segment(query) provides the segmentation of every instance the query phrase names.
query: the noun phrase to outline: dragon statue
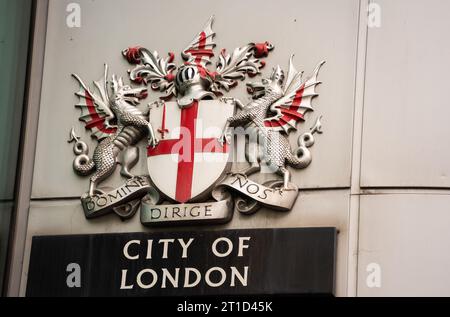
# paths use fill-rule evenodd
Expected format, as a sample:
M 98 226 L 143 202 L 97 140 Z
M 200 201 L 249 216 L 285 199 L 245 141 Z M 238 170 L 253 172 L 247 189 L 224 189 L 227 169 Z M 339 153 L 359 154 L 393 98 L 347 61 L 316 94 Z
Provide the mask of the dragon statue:
M 122 166 L 121 175 L 130 179 L 134 177 L 129 170 L 138 162 L 138 148 L 134 145 L 147 135 L 149 146 L 156 146 L 158 142 L 152 127 L 145 115 L 136 108 L 140 100 L 147 97 L 147 88 L 133 88 L 124 84 L 123 79 L 113 75 L 110 87 L 107 86 L 108 66 L 105 64 L 105 74 L 103 79 L 94 83 L 98 93 L 92 92 L 85 84 L 78 75 L 72 75 L 80 84 L 81 90 L 75 94 L 80 98 L 80 103 L 75 105 L 81 109 L 81 121 L 85 122 L 87 128 L 93 130 L 93 136 L 99 141 L 99 145 L 96 147 L 92 158 L 88 157 L 89 149 L 86 143 L 80 140 L 72 128 L 69 143 L 75 142 L 74 152 L 77 156 L 73 165 L 74 169 L 79 175 L 86 176 L 91 174 L 88 196 L 94 196 L 98 183 L 110 176 L 119 162 Z
M 306 168 L 311 163 L 312 159 L 309 149 L 315 142 L 313 134 L 322 132 L 322 126 L 319 117 L 310 133 L 301 135 L 298 142 L 299 147 L 293 154 L 288 138 L 288 132 L 297 129 L 297 123 L 304 120 L 306 112 L 313 110 L 311 103 L 312 99 L 318 95 L 315 90 L 316 86 L 321 83 L 317 80 L 318 73 L 321 67 L 325 62 L 321 62 L 314 71 L 312 76 L 304 82 L 302 78 L 302 72 L 298 72 L 293 65 L 293 57 L 291 57 L 288 75 L 286 82 L 284 73 L 279 65 L 274 69 L 271 77 L 260 82 L 247 84 L 254 100 L 245 106 L 238 99 L 230 98 L 242 111 L 238 114 L 228 119 L 219 142 L 230 142 L 229 128 L 252 126 L 258 130 L 259 140 L 264 150 L 262 155 L 258 155 L 258 151 L 251 152 L 247 150 L 247 159 L 253 165 L 241 173 L 247 176 L 256 172 L 260 171 L 260 162 L 264 161 L 268 166 L 273 168 L 284 176 L 283 189 L 289 189 L 290 174 L 286 165 L 299 169 Z

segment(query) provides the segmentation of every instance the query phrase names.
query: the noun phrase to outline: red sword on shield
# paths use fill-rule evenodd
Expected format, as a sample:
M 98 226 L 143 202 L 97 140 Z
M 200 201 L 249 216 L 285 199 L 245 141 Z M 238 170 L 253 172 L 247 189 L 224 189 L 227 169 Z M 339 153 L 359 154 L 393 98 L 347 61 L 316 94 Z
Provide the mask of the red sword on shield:
M 164 104 L 162 122 L 161 128 L 158 129 L 158 131 L 161 135 L 162 139 L 165 139 L 165 134 L 168 133 L 169 133 L 169 131 L 166 127 L 166 104 Z

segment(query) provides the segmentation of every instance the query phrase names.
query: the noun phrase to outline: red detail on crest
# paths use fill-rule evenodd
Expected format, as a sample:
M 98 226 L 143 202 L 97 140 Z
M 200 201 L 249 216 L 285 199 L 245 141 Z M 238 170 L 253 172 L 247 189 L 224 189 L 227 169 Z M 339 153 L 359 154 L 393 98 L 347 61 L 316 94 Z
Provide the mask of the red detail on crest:
M 125 50 L 124 54 L 129 63 L 134 64 L 139 64 L 141 61 L 141 57 L 140 53 L 141 47 L 137 46 L 135 47 L 131 47 L 126 50 Z
M 210 49 L 197 49 L 193 50 L 189 50 L 185 52 L 197 57 L 196 58 L 195 63 L 200 63 L 203 56 L 213 57 L 214 56 L 214 52 Z
M 169 74 L 165 76 L 165 79 L 169 82 L 173 82 L 175 78 L 175 75 L 171 73 L 169 73 Z
M 173 52 L 170 52 L 168 53 L 169 57 L 168 62 L 171 63 L 174 61 L 175 55 Z
M 112 134 L 116 132 L 116 128 L 112 128 L 108 129 L 104 127 L 105 118 L 101 118 L 96 111 L 96 110 L 92 97 L 87 90 L 85 93 L 87 108 L 89 112 L 91 119 L 90 121 L 86 122 L 86 129 L 91 129 L 96 128 L 100 131 L 107 134 Z
M 181 120 L 180 127 L 189 131 L 188 135 L 181 134 L 180 139 L 170 140 L 163 140 L 154 148 L 148 147 L 148 157 L 163 155 L 178 154 L 179 158 L 177 175 L 176 192 L 176 201 L 183 203 L 191 200 L 195 153 L 228 153 L 229 150 L 227 144 L 222 145 L 216 138 L 204 139 L 198 139 L 195 137 L 196 133 L 196 122 L 198 115 L 198 101 L 195 101 L 189 108 L 184 108 L 181 112 Z
M 141 77 L 137 77 L 133 80 L 132 81 L 138 84 L 142 84 L 144 81 L 145 80 Z
M 256 43 L 255 46 L 255 51 L 254 56 L 257 58 L 267 57 L 269 53 L 269 43 L 267 42 L 263 43 Z
M 203 51 L 205 50 L 206 44 L 206 34 L 205 32 L 201 32 L 200 35 L 199 44 L 199 48 L 197 53 L 192 55 L 196 55 L 196 60 L 194 61 L 198 64 L 200 64 L 203 56 L 202 52 Z
M 148 96 L 148 92 L 149 91 L 145 90 L 137 96 L 139 100 L 146 99 Z
M 204 78 L 208 75 L 209 71 L 204 68 L 201 64 L 197 64 L 197 67 L 200 77 Z

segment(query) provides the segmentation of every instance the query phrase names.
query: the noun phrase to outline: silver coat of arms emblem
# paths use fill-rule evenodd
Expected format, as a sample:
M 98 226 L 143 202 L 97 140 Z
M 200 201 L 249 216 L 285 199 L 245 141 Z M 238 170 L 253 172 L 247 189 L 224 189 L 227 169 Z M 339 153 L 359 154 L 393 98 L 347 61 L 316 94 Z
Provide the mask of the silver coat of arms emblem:
M 80 120 L 99 143 L 92 153 L 72 128 L 70 138 L 75 156 L 73 167 L 77 174 L 90 177 L 89 189 L 81 198 L 86 217 L 91 218 L 114 212 L 124 219 L 131 218 L 140 208 L 142 223 L 146 225 L 162 225 L 198 223 L 223 223 L 231 220 L 234 211 L 252 215 L 262 207 L 283 211 L 291 211 L 300 191 L 291 181 L 289 168 L 304 169 L 313 161 L 310 149 L 314 144 L 316 134 L 323 133 L 319 116 L 310 131 L 299 136 L 297 144 L 291 145 L 288 137 L 313 109 L 312 100 L 317 97 L 318 73 L 324 62 L 320 62 L 310 77 L 303 78 L 303 73 L 295 69 L 292 56 L 287 73 L 277 65 L 269 77 L 254 81 L 265 65 L 264 59 L 275 48 L 269 43 L 250 43 L 231 52 L 221 51 L 216 62 L 216 69 L 212 72 L 210 65 L 215 56 L 215 45 L 212 18 L 181 54 L 183 62 L 179 67 L 174 62 L 175 56 L 172 52 L 165 58 L 143 47 L 130 47 L 121 53 L 133 67 L 128 74 L 131 85 L 116 75 L 110 75 L 107 64 L 102 79 L 89 86 L 77 75 L 72 75 L 80 86 L 76 107 L 81 110 Z M 242 134 L 245 139 L 245 156 L 248 167 L 242 170 L 235 170 L 233 166 L 236 148 L 233 136 Z M 252 100 L 246 104 L 237 99 L 225 95 L 234 87 L 250 77 L 254 79 L 246 84 Z M 139 145 L 144 139 L 147 147 L 148 175 L 133 175 L 133 168 L 139 160 Z M 114 173 L 118 164 L 125 181 L 119 188 L 101 187 L 101 183 Z M 148 95 L 149 90 L 161 91 L 164 95 L 149 105 L 147 111 L 140 111 L 137 107 Z M 274 173 L 273 180 L 260 184 L 251 179 L 251 175 L 259 172 Z

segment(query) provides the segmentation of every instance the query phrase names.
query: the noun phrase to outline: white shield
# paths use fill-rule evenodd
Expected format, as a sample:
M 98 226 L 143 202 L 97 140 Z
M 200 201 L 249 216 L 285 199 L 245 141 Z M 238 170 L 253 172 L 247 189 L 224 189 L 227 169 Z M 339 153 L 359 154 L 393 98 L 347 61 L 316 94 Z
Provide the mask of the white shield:
M 217 141 L 228 118 L 234 115 L 234 106 L 217 100 L 206 100 L 193 103 L 190 107 L 180 109 L 176 102 L 167 102 L 164 106 L 154 107 L 150 113 L 150 121 L 160 142 L 155 148 L 148 147 L 148 168 L 150 177 L 154 185 L 169 198 L 180 203 L 194 201 L 210 192 L 213 186 L 231 166 L 229 158 L 231 149 L 229 144 L 223 145 Z

